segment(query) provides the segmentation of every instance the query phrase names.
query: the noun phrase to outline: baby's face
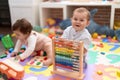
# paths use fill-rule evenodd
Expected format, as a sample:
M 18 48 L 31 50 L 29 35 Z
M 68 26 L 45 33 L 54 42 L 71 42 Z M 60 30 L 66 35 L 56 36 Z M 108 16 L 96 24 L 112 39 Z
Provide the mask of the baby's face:
M 19 31 L 20 30 L 16 30 L 12 32 L 17 36 L 15 37 L 20 40 L 25 40 L 27 36 L 27 34 L 24 34 Z
M 84 28 L 88 26 L 89 22 L 87 18 L 87 15 L 83 13 L 74 12 L 72 19 L 72 25 L 73 27 L 76 31 L 80 31 L 84 29 Z

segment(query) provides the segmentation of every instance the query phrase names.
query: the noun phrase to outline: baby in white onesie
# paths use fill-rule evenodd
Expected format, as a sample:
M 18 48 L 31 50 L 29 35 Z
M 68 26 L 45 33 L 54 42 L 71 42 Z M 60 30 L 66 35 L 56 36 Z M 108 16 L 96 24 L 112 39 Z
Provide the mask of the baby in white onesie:
M 25 19 L 20 19 L 18 20 L 13 24 L 12 29 L 15 34 L 16 34 L 16 38 L 18 39 L 14 50 L 12 54 L 11 53 L 12 58 L 14 56 L 18 59 L 23 60 L 31 55 L 35 54 L 36 51 L 42 50 L 46 52 L 47 54 L 47 60 L 43 61 L 43 64 L 46 66 L 48 66 L 52 64 L 52 58 L 53 60 L 52 56 L 53 58 L 52 51 L 52 40 L 48 37 L 47 36 L 42 34 L 35 31 L 32 31 L 32 25 Z M 18 55 L 15 55 L 20 51 L 21 47 L 23 44 L 26 45 L 26 49 L 22 54 Z

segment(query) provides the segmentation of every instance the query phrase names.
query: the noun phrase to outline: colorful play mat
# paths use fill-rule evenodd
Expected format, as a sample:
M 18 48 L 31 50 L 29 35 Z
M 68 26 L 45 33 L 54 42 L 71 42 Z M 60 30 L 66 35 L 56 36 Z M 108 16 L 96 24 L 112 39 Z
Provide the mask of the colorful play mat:
M 84 70 L 84 74 L 85 74 L 84 80 L 120 80 L 120 43 L 116 42 L 110 42 L 106 39 L 102 40 L 93 40 L 89 48 L 89 51 L 87 56 L 87 60 L 88 66 L 87 64 L 87 69 Z M 26 65 L 26 63 L 28 60 L 25 61 L 20 63 L 21 64 L 24 66 L 25 70 L 25 77 L 24 75 L 23 80 L 75 80 L 73 79 L 72 79 L 62 76 L 56 74 L 52 74 L 51 72 L 53 68 L 53 66 L 47 67 L 42 67 Z

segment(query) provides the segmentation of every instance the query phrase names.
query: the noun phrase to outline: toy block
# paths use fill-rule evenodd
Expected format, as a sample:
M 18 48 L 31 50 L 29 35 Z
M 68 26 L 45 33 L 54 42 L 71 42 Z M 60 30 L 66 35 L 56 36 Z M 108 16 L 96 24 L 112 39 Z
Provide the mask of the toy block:
M 3 37 L 2 38 L 1 40 L 3 45 L 5 49 L 9 49 L 14 47 L 14 44 L 10 35 L 9 34 Z
M 12 53 L 14 49 L 15 48 L 10 48 L 9 51 L 9 53 Z

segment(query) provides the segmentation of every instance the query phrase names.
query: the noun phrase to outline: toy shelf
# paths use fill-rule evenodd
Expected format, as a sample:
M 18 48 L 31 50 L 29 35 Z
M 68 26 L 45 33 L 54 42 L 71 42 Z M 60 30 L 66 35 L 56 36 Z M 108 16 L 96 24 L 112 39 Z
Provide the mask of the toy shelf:
M 58 18 L 65 19 L 70 18 L 72 17 L 72 13 L 75 8 L 80 7 L 85 7 L 89 10 L 93 10 L 91 9 L 97 8 L 98 10 L 99 11 L 95 14 L 94 19 L 95 21 L 101 25 L 105 25 L 110 26 L 111 30 L 112 29 L 114 24 L 114 20 L 116 20 L 116 19 L 116 14 L 115 16 L 116 9 L 120 9 L 120 8 L 119 4 L 107 2 L 106 3 L 104 2 L 73 2 L 67 1 L 55 2 L 51 2 L 47 1 L 49 2 L 41 2 L 39 5 L 39 14 L 40 24 L 42 27 L 46 25 L 46 19 L 49 18 Z M 118 14 L 117 17 L 119 17 L 120 20 L 120 14 L 119 16 Z M 118 11 L 117 13 L 119 13 Z M 63 16 L 60 16 L 61 15 Z
M 66 14 L 65 16 L 66 12 L 66 5 L 57 3 L 52 3 L 52 4 L 49 2 L 43 2 L 45 3 L 41 3 L 39 6 L 39 13 L 40 17 L 39 15 L 40 23 L 40 25 L 43 26 L 47 25 L 46 24 L 46 19 L 53 17 L 54 18 L 66 19 Z

